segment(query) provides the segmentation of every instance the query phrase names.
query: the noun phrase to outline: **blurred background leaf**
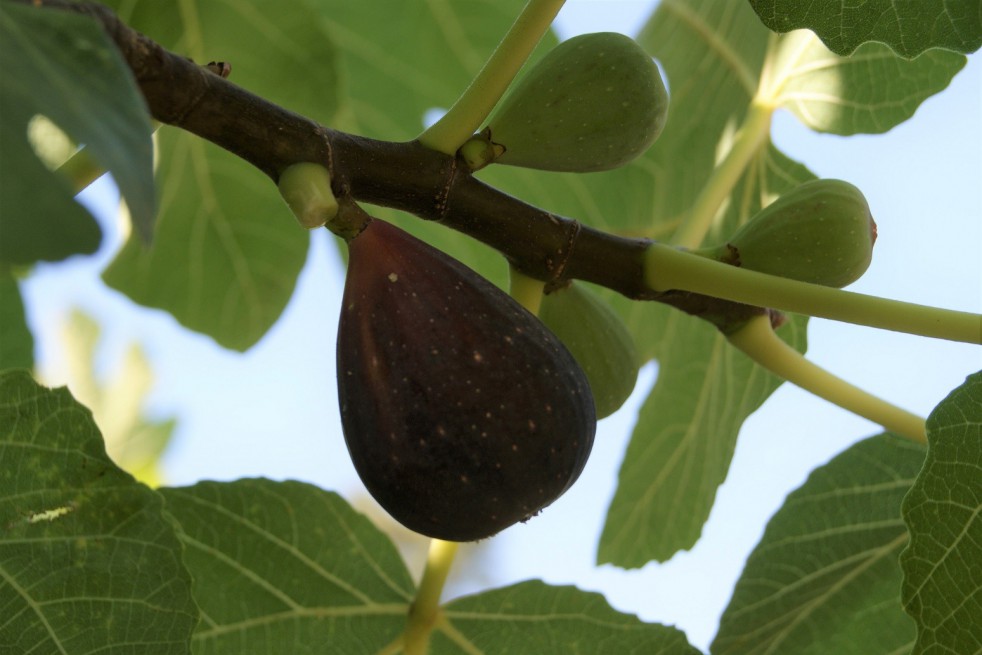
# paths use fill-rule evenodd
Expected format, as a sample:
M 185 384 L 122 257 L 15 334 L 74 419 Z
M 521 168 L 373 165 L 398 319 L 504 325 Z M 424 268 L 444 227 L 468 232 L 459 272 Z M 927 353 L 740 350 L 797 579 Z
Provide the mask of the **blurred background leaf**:
M 145 404 L 155 382 L 151 364 L 141 346 L 135 342 L 127 344 L 116 361 L 112 362 L 105 377 L 97 374 L 101 329 L 96 320 L 80 310 L 74 310 L 66 319 L 61 331 L 68 385 L 76 398 L 92 411 L 93 417 L 102 432 L 108 454 L 115 463 L 141 481 L 153 487 L 162 484 L 160 458 L 171 439 L 176 423 L 175 419 L 155 420 L 147 418 Z

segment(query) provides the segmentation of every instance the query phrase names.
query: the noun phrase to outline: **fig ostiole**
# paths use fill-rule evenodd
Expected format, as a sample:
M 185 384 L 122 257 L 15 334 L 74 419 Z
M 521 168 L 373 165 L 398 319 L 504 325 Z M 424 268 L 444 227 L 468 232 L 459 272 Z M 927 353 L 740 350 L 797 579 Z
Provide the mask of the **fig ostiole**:
M 819 179 L 803 183 L 765 207 L 734 233 L 726 243 L 693 252 L 728 264 L 800 281 L 841 288 L 859 279 L 870 265 L 876 236 L 876 226 L 866 199 L 858 188 L 847 182 L 835 179 Z
M 386 222 L 372 219 L 361 233 L 349 241 L 349 260 L 337 341 L 338 392 L 344 437 L 355 468 L 371 495 L 400 523 L 421 534 L 449 541 L 469 541 L 483 539 L 534 515 L 561 496 L 581 473 L 592 447 L 596 424 L 594 405 L 587 377 L 568 350 L 538 319 L 490 282 L 448 255 Z
M 574 282 L 569 285 L 545 295 L 539 311 L 539 317 L 564 343 L 584 370 L 591 387 L 598 419 L 605 418 L 620 408 L 630 395 L 636 384 L 640 363 L 634 340 L 621 318 L 595 294 L 581 284 Z
M 624 34 L 603 32 L 576 36 L 559 44 L 529 70 L 495 109 L 484 132 L 495 150 L 486 152 L 496 163 L 545 170 L 583 172 L 606 170 L 624 165 L 645 151 L 661 132 L 667 115 L 668 94 L 656 64 L 640 45 Z

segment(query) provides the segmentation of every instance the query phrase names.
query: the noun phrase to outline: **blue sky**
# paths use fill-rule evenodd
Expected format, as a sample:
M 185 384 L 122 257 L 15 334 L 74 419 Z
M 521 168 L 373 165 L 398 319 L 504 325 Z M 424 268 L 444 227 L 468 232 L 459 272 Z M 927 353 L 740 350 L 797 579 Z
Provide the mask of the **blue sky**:
M 40 266 L 23 285 L 30 321 L 38 337 L 39 366 L 50 385 L 63 383 L 57 331 L 70 308 L 80 307 L 103 322 L 105 339 L 99 362 L 106 367 L 134 339 L 144 346 L 154 365 L 158 381 L 148 404 L 151 415 L 179 417 L 177 436 L 164 461 L 170 484 L 251 476 L 306 480 L 351 497 L 363 493 L 341 439 L 334 381 L 334 340 L 343 272 L 337 254 L 323 232 L 314 235 L 309 260 L 285 316 L 258 345 L 243 356 L 216 348 L 210 339 L 184 331 L 164 312 L 142 309 L 100 283 L 98 274 L 119 244 L 112 186 L 105 179 L 86 192 L 110 232 L 101 254 L 62 265 Z M 785 384 L 743 427 L 730 474 L 699 545 L 664 564 L 651 564 L 636 572 L 593 566 L 597 540 L 636 410 L 656 377 L 651 364 L 642 373 L 635 395 L 620 412 L 600 424 L 594 453 L 582 477 L 571 491 L 536 519 L 508 530 L 485 547 L 488 568 L 473 576 L 463 574 L 451 580 L 451 592 L 461 593 L 535 577 L 603 592 L 615 608 L 685 629 L 694 645 L 706 649 L 744 560 L 786 493 L 799 485 L 811 470 L 857 440 L 878 432 L 878 427 Z M 982 64 L 975 54 L 947 91 L 925 102 L 912 120 L 883 135 L 842 138 L 812 133 L 783 111 L 775 117 L 774 138 L 779 147 L 821 176 L 847 179 L 865 191 L 880 229 L 871 269 L 851 290 L 954 309 L 982 312 Z M 811 321 L 809 357 L 853 383 L 923 416 L 967 375 L 982 368 L 982 348 L 818 320 Z M 563 35 L 608 30 L 632 32 L 654 2 L 573 2 L 564 9 L 558 25 Z

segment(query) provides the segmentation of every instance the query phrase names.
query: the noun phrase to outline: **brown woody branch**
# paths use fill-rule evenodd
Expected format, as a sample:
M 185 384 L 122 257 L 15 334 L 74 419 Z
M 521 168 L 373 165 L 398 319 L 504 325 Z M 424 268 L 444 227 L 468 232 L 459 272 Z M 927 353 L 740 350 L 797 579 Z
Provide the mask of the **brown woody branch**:
M 210 141 L 251 163 L 275 181 L 286 167 L 305 160 L 327 165 L 336 195 L 401 210 L 470 235 L 498 250 L 521 272 L 555 286 L 576 278 L 612 289 L 631 299 L 660 301 L 723 326 L 735 324 L 766 310 L 688 292 L 654 292 L 644 282 L 644 257 L 651 240 L 612 235 L 529 205 L 474 178 L 460 160 L 424 147 L 417 142 L 385 142 L 333 130 L 287 110 L 245 90 L 209 69 L 171 52 L 123 23 L 110 9 L 96 3 L 61 0 L 15 0 L 87 15 L 98 21 L 116 44 L 130 68 L 155 120 L 178 127 Z

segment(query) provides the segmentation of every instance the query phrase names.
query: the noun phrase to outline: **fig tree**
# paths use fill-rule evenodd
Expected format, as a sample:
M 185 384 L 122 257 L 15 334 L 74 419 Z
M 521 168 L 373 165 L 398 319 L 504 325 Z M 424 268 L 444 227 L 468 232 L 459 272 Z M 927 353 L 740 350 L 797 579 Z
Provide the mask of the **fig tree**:
M 596 423 L 593 398 L 585 375 L 569 351 L 539 320 L 496 286 L 448 255 L 384 221 L 373 220 L 349 242 L 349 260 L 337 341 L 338 386 L 343 433 L 354 466 L 372 496 L 401 524 L 427 536 L 454 541 L 481 540 L 534 515 L 562 495 L 581 473 L 592 447 Z

